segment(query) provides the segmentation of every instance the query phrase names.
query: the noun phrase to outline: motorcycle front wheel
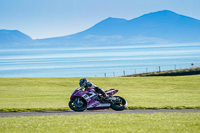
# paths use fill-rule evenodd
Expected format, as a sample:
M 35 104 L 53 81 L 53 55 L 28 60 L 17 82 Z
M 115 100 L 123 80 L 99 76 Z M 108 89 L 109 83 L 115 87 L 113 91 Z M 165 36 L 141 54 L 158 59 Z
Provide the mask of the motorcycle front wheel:
M 121 111 L 127 108 L 127 101 L 123 98 L 119 96 L 113 96 L 116 97 L 116 100 L 111 103 L 111 107 L 112 109 L 117 111 Z
M 84 99 L 80 97 L 78 97 L 74 99 L 69 101 L 69 104 L 68 104 L 71 109 L 75 111 L 80 111 L 78 112 L 83 111 L 87 108 L 87 105 Z

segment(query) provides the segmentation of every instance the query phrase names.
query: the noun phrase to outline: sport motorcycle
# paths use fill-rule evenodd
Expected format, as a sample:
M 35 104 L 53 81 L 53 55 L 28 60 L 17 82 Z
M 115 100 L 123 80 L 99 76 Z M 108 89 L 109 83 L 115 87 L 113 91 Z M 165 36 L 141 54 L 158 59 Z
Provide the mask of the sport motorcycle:
M 116 89 L 111 89 L 104 92 L 109 96 L 107 97 L 105 97 L 100 94 L 96 92 L 95 91 L 94 89 L 90 89 L 84 90 L 84 88 L 79 87 L 75 89 L 70 98 L 69 104 L 68 104 L 71 109 L 75 111 L 83 111 L 87 109 L 88 110 L 92 110 L 105 109 L 112 108 L 112 109 L 117 111 L 121 111 L 127 108 L 127 101 L 123 98 L 119 96 L 112 96 L 118 92 L 118 90 Z

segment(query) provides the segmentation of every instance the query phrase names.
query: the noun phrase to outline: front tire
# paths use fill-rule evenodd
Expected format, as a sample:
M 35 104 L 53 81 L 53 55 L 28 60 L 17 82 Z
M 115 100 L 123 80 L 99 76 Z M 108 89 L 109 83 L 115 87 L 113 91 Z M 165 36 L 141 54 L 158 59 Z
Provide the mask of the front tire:
M 119 111 L 121 111 L 127 108 L 127 101 L 123 98 L 119 96 L 113 96 L 117 98 L 117 100 L 112 102 L 111 104 L 111 108 L 114 110 Z
M 69 101 L 69 104 L 68 104 L 71 109 L 78 112 L 84 111 L 87 107 L 86 101 L 82 98 L 80 97 L 78 97 L 74 99 Z M 80 103 L 77 103 L 77 101 L 78 99 Z

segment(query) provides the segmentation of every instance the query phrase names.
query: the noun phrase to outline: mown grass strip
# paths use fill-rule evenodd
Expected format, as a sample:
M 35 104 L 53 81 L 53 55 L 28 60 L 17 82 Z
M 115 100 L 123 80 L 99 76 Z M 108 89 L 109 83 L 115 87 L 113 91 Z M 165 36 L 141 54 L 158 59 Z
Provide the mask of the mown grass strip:
M 120 91 L 115 95 L 121 96 L 127 100 L 129 108 L 137 109 L 144 108 L 149 109 L 170 108 L 199 108 L 200 104 L 200 75 L 193 75 L 195 76 L 161 77 L 108 77 L 104 78 L 102 77 L 98 77 L 88 78 L 88 80 L 94 83 L 99 86 L 105 90 L 112 88 L 118 89 Z M 78 85 L 79 78 L 0 78 L 0 112 L 29 111 L 54 110 L 65 110 L 69 109 L 67 105 L 71 94 Z
M 44 111 L 59 111 L 70 110 L 70 108 L 68 107 L 64 108 L 4 108 L 0 109 L 0 112 L 29 112 Z
M 98 114 L 76 115 L 59 115 L 45 116 L 11 117 L 0 117 L 0 131 L 3 133 L 73 133 L 92 133 L 96 132 L 103 133 L 133 133 L 131 132 L 138 133 L 199 133 L 200 129 L 200 113 L 153 113 L 149 114 Z
M 140 106 L 142 107 L 138 106 L 131 106 L 127 108 L 130 109 L 200 109 L 200 106 L 178 106 L 174 107 L 172 106 L 158 107 L 144 107 Z
M 29 112 L 44 111 L 59 111 L 72 110 L 68 107 L 64 108 L 4 108 L 0 109 L 0 112 Z M 134 110 L 132 109 L 200 109 L 200 106 L 180 106 L 174 107 L 170 106 L 162 107 L 150 107 L 134 106 L 130 106 L 126 109 Z

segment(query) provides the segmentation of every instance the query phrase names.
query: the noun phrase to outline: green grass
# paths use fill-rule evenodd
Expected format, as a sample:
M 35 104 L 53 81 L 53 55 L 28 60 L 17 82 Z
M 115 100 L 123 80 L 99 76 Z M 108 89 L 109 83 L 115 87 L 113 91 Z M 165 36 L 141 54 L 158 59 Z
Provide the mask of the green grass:
M 139 133 L 160 132 L 165 132 L 188 133 L 196 133 L 200 131 L 200 113 L 154 113 L 152 114 L 114 114 L 82 115 L 78 115 L 44 116 L 40 116 L 18 117 L 14 117 L 0 118 L 0 131 L 8 133 L 25 133 L 25 132 L 29 133 L 33 132 L 38 133 L 65 133 L 69 132 L 74 133 L 79 132 L 84 133 L 93 132 L 108 133 L 108 132 L 112 133 L 135 132 Z
M 200 67 L 196 67 L 194 68 L 179 69 L 175 70 L 170 70 L 158 72 L 153 72 L 145 73 L 135 74 L 124 76 L 127 77 L 139 77 L 154 76 L 176 76 L 191 75 L 196 75 L 200 74 Z
M 102 77 L 88 78 L 89 80 L 105 90 L 112 88 L 120 89 L 116 95 L 119 95 L 125 98 L 128 102 L 128 108 L 155 108 L 153 109 L 161 108 L 200 108 L 200 75 L 196 75 L 194 76 L 165 77 L 106 77 Z M 68 109 L 68 102 L 71 94 L 75 88 L 79 85 L 78 82 L 80 78 L 0 78 L 0 112 L 13 111 L 26 111 L 49 110 L 61 110 Z

